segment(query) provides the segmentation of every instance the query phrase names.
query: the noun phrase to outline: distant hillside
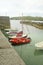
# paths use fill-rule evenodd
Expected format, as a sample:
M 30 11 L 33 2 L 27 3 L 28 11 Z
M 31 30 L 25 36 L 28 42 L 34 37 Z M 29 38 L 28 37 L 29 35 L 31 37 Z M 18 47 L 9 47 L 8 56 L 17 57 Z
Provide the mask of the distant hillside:
M 22 17 L 12 17 L 11 20 L 34 20 L 39 21 L 43 21 L 43 17 L 36 17 L 28 16 L 24 16 Z

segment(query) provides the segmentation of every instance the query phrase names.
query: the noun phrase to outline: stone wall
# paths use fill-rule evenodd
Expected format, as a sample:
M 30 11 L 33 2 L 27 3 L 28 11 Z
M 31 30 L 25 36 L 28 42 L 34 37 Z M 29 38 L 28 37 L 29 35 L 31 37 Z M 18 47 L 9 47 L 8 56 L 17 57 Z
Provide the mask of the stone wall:
M 0 16 L 0 29 L 5 29 L 10 28 L 10 18 L 7 16 Z

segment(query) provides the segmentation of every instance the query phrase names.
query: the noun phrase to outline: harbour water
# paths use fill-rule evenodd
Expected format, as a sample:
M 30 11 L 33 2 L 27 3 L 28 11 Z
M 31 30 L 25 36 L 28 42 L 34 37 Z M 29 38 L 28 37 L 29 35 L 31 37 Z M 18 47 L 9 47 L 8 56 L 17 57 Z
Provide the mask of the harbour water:
M 35 45 L 38 41 L 39 42 L 43 41 L 43 30 L 41 30 L 32 26 L 28 25 L 24 25 L 23 23 L 23 27 L 24 31 L 23 29 L 24 33 L 25 33 L 29 34 L 31 38 L 31 42 L 27 44 L 16 46 L 14 46 L 15 50 L 17 51 L 20 56 L 24 61 L 26 64 L 27 65 L 43 65 L 43 49 L 42 51 L 40 50 L 36 50 Z M 12 29 L 16 29 L 17 27 L 18 30 L 22 30 L 22 24 L 20 24 L 20 20 L 12 20 L 10 21 L 11 27 Z

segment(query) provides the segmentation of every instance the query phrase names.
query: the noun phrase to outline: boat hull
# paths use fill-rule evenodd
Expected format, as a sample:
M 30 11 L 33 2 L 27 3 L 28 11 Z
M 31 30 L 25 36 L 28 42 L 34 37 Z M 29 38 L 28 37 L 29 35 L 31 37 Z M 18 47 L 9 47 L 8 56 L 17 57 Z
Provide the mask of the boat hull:
M 41 50 L 43 50 L 43 41 L 35 44 L 36 49 Z
M 13 45 L 17 44 L 15 45 L 23 44 L 30 43 L 31 39 L 29 38 L 14 38 L 9 40 Z

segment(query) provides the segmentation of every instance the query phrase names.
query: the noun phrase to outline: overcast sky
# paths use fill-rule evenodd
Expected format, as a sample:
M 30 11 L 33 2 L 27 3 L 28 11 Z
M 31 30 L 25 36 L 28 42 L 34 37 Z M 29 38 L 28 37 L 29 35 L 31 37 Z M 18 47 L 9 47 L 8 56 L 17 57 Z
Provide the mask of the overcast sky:
M 0 15 L 2 16 L 6 16 L 7 15 L 11 17 L 12 15 L 12 17 L 15 16 L 22 16 L 22 12 L 23 14 L 24 15 L 28 16 L 26 15 L 31 16 L 42 16 L 43 18 L 43 0 L 0 0 Z

